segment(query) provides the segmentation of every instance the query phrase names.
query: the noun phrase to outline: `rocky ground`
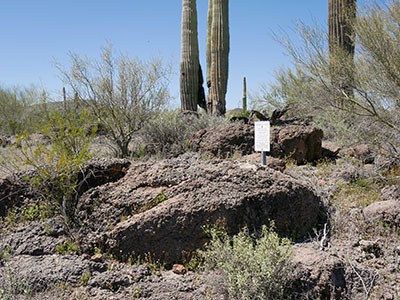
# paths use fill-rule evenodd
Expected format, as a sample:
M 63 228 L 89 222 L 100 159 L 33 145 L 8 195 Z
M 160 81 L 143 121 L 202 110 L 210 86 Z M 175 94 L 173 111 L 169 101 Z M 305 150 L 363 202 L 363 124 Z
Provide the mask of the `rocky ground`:
M 244 124 L 235 124 L 213 131 L 213 142 L 208 142 L 210 133 L 204 130 L 193 137 L 191 144 L 196 152 L 189 152 L 175 158 L 140 162 L 111 159 L 98 159 L 91 162 L 86 171 L 87 183 L 82 189 L 75 221 L 67 226 L 64 218 L 60 215 L 47 216 L 35 213 L 34 206 L 43 211 L 47 208 L 37 204 L 39 200 L 18 174 L 0 179 L 0 299 L 228 299 L 224 287 L 218 284 L 221 275 L 217 270 L 210 274 L 194 268 L 187 258 L 207 241 L 203 231 L 205 226 L 216 223 L 225 227 L 233 235 L 244 225 L 255 229 L 273 219 L 279 233 L 291 238 L 294 242 L 292 299 L 376 299 L 393 300 L 400 299 L 400 181 L 396 164 L 381 157 L 363 145 L 352 148 L 340 149 L 333 144 L 321 144 L 322 132 L 305 126 L 290 126 L 274 130 L 272 134 L 274 157 L 268 157 L 267 166 L 260 166 L 260 154 L 252 154 L 252 127 Z M 280 159 L 289 155 L 290 159 Z

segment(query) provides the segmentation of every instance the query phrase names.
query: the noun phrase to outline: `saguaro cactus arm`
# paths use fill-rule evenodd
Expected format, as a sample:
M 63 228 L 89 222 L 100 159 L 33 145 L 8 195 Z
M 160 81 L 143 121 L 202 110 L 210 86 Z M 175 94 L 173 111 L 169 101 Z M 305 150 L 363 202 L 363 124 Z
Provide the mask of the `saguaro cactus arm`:
M 330 53 L 334 52 L 335 48 L 339 47 L 343 50 L 350 54 L 354 54 L 355 46 L 352 38 L 354 34 L 353 25 L 354 18 L 356 17 L 356 0 L 328 0 L 328 31 L 329 45 Z
M 182 17 L 181 40 L 181 52 L 180 75 L 180 87 L 181 109 L 186 110 L 196 111 L 198 102 L 199 92 L 199 55 L 198 42 L 197 19 L 196 0 L 182 0 Z
M 224 115 L 226 110 L 226 98 L 228 75 L 229 43 L 229 0 L 208 0 L 212 2 L 208 7 L 212 9 L 208 13 L 209 15 L 207 37 L 207 47 L 208 73 L 210 83 L 210 87 L 207 102 L 208 109 L 211 113 L 219 115 Z
M 329 53 L 331 76 L 332 83 L 338 88 L 338 97 L 341 98 L 343 92 L 350 97 L 353 95 L 353 87 L 352 89 L 354 78 L 353 69 L 353 63 L 355 47 L 354 42 L 354 32 L 353 23 L 356 16 L 356 0 L 328 0 L 328 37 Z

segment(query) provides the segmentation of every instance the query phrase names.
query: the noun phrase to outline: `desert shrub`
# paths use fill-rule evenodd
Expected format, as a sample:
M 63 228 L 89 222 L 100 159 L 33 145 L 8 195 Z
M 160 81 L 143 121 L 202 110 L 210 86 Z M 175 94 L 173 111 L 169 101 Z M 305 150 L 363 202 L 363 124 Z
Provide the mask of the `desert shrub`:
M 201 129 L 225 122 L 225 120 L 221 117 L 199 114 L 190 114 L 186 115 L 182 114 L 177 110 L 163 110 L 145 124 L 142 129 L 138 134 L 143 145 L 152 152 L 164 155 L 171 153 L 182 153 L 188 150 L 187 147 L 187 142 L 191 135 Z
M 400 37 L 399 27 L 400 19 L 400 1 L 394 0 L 382 6 L 376 5 L 359 9 L 359 13 L 354 23 L 356 51 L 354 58 L 344 53 L 335 52 L 335 60 L 329 56 L 328 36 L 325 31 L 317 26 L 309 26 L 299 22 L 295 28 L 298 33 L 300 43 L 295 43 L 287 36 L 278 37 L 280 41 L 286 49 L 294 64 L 292 68 L 278 70 L 275 81 L 256 101 L 259 105 L 266 104 L 277 105 L 291 103 L 292 107 L 291 113 L 297 116 L 312 115 L 318 124 L 323 126 L 328 135 L 341 138 L 347 144 L 354 144 L 362 141 L 374 146 L 391 156 L 399 157 L 400 137 L 400 120 L 398 112 L 400 101 L 399 87 L 400 83 L 400 53 L 398 45 Z M 352 79 L 346 87 L 342 87 L 337 84 L 338 76 Z
M 92 156 L 89 150 L 90 143 L 93 139 L 96 128 L 93 124 L 93 120 L 85 109 L 79 112 L 75 109 L 69 109 L 65 112 L 55 111 L 51 111 L 44 115 L 44 119 L 41 123 L 36 125 L 34 132 L 41 132 L 42 136 L 32 135 L 27 131 L 17 136 L 17 142 L 14 149 L 8 157 L 2 157 L 2 165 L 14 164 L 15 168 L 26 167 L 31 170 L 23 179 L 28 181 L 34 189 L 43 199 L 44 203 L 48 203 L 51 207 L 55 207 L 64 214 L 67 220 L 71 219 L 74 214 L 78 196 L 79 186 L 84 180 L 84 176 L 83 168 Z M 35 217 L 35 211 L 27 212 L 28 217 Z
M 219 269 L 222 273 L 224 287 L 233 299 L 249 300 L 258 299 L 288 299 L 288 288 L 290 285 L 290 263 L 292 254 L 292 250 L 290 246 L 291 242 L 285 238 L 281 238 L 274 232 L 273 227 L 263 226 L 260 236 L 256 239 L 255 235 L 250 235 L 246 228 L 233 237 L 229 237 L 226 232 L 214 228 L 209 230 L 211 239 L 205 250 L 198 252 L 204 260 L 205 269 Z
M 16 135 L 26 130 L 30 130 L 30 124 L 32 119 L 37 119 L 37 116 L 35 108 L 35 104 L 43 97 L 35 87 L 24 88 L 20 87 L 8 88 L 0 87 L 0 135 Z
M 125 55 L 113 56 L 112 46 L 103 47 L 100 60 L 93 60 L 81 57 L 70 52 L 71 66 L 69 70 L 57 64 L 65 83 L 69 89 L 72 98 L 88 109 L 97 119 L 104 129 L 109 142 L 109 146 L 114 151 L 116 156 L 123 157 L 129 156 L 130 152 L 129 144 L 140 129 L 153 117 L 156 112 L 160 111 L 169 100 L 168 80 L 172 70 L 169 65 L 164 64 L 161 58 L 155 58 L 145 62 L 138 59 L 132 59 Z

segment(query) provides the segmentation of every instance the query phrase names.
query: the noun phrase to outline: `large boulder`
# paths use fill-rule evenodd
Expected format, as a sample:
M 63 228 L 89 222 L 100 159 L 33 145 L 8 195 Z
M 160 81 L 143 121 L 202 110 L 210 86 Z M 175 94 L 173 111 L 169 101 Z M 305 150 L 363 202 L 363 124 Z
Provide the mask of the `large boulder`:
M 322 157 L 322 145 L 323 131 L 319 128 L 301 125 L 291 125 L 283 127 L 276 127 L 271 130 L 271 156 L 281 158 L 288 157 L 294 160 L 298 164 L 315 161 Z
M 239 123 L 235 123 L 233 124 L 226 124 L 200 130 L 192 136 L 189 142 L 189 147 L 194 151 L 204 153 L 209 153 L 215 156 L 222 158 L 228 157 L 236 153 L 243 155 L 254 153 L 254 125 Z
M 339 299 L 343 299 L 346 294 L 346 285 L 345 270 L 346 266 L 344 260 L 340 258 L 336 255 L 332 255 L 331 253 L 315 249 L 312 244 L 299 244 L 294 247 L 293 266 L 294 264 L 293 277 L 294 280 L 292 289 L 295 295 L 295 299 L 319 299 L 324 300 Z
M 30 186 L 28 182 L 21 179 L 21 177 L 10 175 L 0 179 L 0 217 L 6 217 L 10 211 L 12 211 L 15 206 L 19 206 L 23 203 L 32 198 L 36 198 L 38 196 L 33 190 Z
M 254 152 L 254 124 L 249 124 L 235 123 L 232 124 L 203 129 L 193 135 L 189 142 L 190 148 L 194 151 L 204 153 L 209 153 L 215 156 L 224 158 L 236 154 L 246 155 Z M 275 127 L 271 129 L 271 134 L 270 138 L 271 144 L 271 156 L 278 158 L 284 158 L 289 157 L 299 164 L 316 160 L 322 158 L 322 144 L 323 132 L 319 128 L 302 125 L 289 125 L 287 126 Z
M 178 158 L 154 163 L 138 163 L 131 166 L 126 176 L 116 183 L 111 183 L 91 190 L 82 197 L 79 218 L 83 224 L 80 239 L 81 248 L 88 251 L 95 246 L 103 247 L 118 257 L 128 257 L 132 255 L 143 255 L 148 253 L 157 258 L 169 262 L 177 261 L 196 249 L 202 247 L 207 240 L 204 231 L 205 227 L 214 224 L 225 226 L 229 233 L 237 233 L 244 225 L 254 230 L 274 219 L 279 234 L 304 236 L 319 220 L 321 209 L 319 199 L 308 185 L 267 167 L 229 160 L 221 160 L 203 161 L 199 155 L 189 153 Z
M 400 229 L 400 201 L 396 200 L 386 200 L 388 201 L 375 202 L 364 208 L 363 212 L 366 219 L 371 224 L 382 224 L 389 227 Z

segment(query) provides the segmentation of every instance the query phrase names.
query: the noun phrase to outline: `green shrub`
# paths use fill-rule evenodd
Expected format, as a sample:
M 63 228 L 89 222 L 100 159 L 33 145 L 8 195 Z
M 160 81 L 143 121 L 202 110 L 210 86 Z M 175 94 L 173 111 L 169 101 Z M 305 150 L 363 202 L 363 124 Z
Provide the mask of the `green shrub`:
M 208 115 L 197 114 L 189 115 L 183 115 L 177 110 L 164 110 L 155 117 L 145 124 L 139 134 L 142 142 L 148 150 L 153 153 L 157 153 L 162 156 L 169 153 L 182 153 L 188 150 L 187 147 L 187 142 L 191 135 L 197 131 L 226 121 L 222 118 Z M 143 150 L 139 149 L 136 152 Z
M 56 246 L 56 249 L 57 253 L 61 254 L 74 253 L 79 253 L 80 251 L 79 246 L 75 243 L 69 240 L 64 243 Z
M 89 151 L 89 147 L 97 127 L 93 125 L 93 120 L 90 116 L 87 111 L 78 112 L 76 108 L 72 109 L 68 108 L 66 112 L 55 111 L 46 113 L 41 124 L 35 125 L 35 132 L 42 132 L 42 137 L 34 136 L 27 131 L 17 136 L 17 143 L 14 148 L 9 157 L 3 157 L 3 164 L 13 164 L 17 167 L 25 166 L 34 171 L 25 177 L 25 178 L 40 196 L 43 200 L 42 206 L 49 208 L 48 211 L 60 210 L 68 221 L 73 217 L 78 198 L 79 186 L 84 180 L 84 167 L 92 156 Z M 27 219 L 36 219 L 39 215 L 39 209 L 32 207 L 25 210 L 24 214 Z
M 37 90 L 33 87 L 29 88 L 21 88 L 17 87 L 11 88 L 5 88 L 0 86 L 0 135 L 14 135 L 30 129 L 29 124 L 32 119 L 36 118 L 34 106 L 33 105 L 40 97 Z
M 234 299 L 246 300 L 263 299 L 287 299 L 287 291 L 290 284 L 290 263 L 292 254 L 291 243 L 288 239 L 279 237 L 274 231 L 272 227 L 263 226 L 260 236 L 257 239 L 254 234 L 250 236 L 246 228 L 233 237 L 229 237 L 226 232 L 216 228 L 208 230 L 211 236 L 211 240 L 204 251 L 199 251 L 200 256 L 204 259 L 205 268 L 208 270 L 213 269 L 218 269 L 222 272 L 224 284 L 230 296 Z
M 91 277 L 91 273 L 89 272 L 82 274 L 80 281 L 81 286 L 87 286 L 89 281 Z

